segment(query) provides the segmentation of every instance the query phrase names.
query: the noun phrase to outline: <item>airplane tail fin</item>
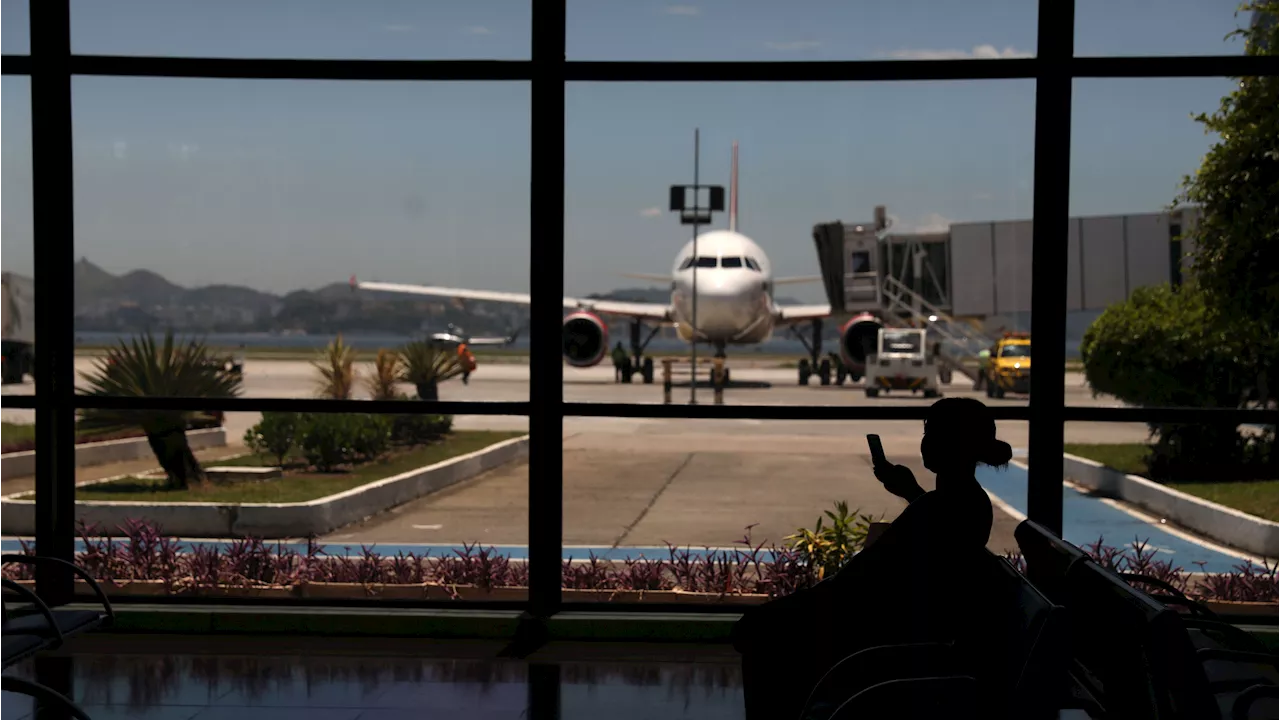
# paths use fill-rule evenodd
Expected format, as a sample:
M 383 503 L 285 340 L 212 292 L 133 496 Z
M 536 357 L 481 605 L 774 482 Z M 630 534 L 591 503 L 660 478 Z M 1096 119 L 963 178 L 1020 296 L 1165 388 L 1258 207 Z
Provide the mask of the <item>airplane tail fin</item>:
M 736 232 L 737 228 L 738 200 L 738 142 L 734 140 L 732 146 L 731 174 L 730 183 L 729 231 Z

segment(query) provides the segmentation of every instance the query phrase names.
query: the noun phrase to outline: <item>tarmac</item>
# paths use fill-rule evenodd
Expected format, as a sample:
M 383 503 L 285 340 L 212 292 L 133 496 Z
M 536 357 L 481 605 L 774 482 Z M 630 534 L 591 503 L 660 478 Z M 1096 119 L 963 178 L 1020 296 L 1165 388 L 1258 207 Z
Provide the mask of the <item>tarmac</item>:
M 932 476 L 920 466 L 919 443 L 923 428 L 919 421 L 781 421 L 566 417 L 564 421 L 564 540 L 567 555 L 612 554 L 623 548 L 665 555 L 665 545 L 730 547 L 750 529 L 752 541 L 780 542 L 801 527 L 809 527 L 837 501 L 846 501 L 851 509 L 886 522 L 897 516 L 906 503 L 888 494 L 872 474 L 865 434 L 880 434 L 889 459 L 912 468 L 924 489 L 932 488 Z M 332 546 L 377 544 L 384 553 L 394 546 L 451 547 L 467 542 L 517 548 L 528 543 L 528 465 L 515 462 L 321 538 Z M 904 392 L 868 399 L 860 386 L 799 387 L 795 369 L 737 365 L 729 358 L 734 384 L 725 391 L 725 404 L 825 405 L 830 406 L 927 405 L 933 402 Z M 441 400 L 518 401 L 529 398 L 529 370 L 526 364 L 482 364 L 466 386 L 456 379 L 441 385 Z M 662 385 L 614 384 L 610 365 L 587 369 L 565 368 L 564 399 L 569 402 L 661 403 Z M 242 397 L 308 397 L 314 395 L 316 370 L 304 361 L 248 360 Z M 1148 437 L 1144 424 L 1070 423 L 1066 428 L 1067 442 L 1137 442 Z M 1012 530 L 1021 517 L 1015 506 L 998 502 L 989 548 L 998 553 L 1016 549 Z M 527 417 L 457 416 L 454 423 L 461 429 L 527 430 Z M 1067 405 L 1121 406 L 1114 398 L 1094 397 L 1080 374 L 1067 375 Z M 1026 396 L 989 399 L 960 376 L 942 389 L 944 396 L 975 396 L 989 405 L 1026 405 Z M 1027 422 L 998 422 L 998 435 L 1025 457 Z M 236 441 L 260 416 L 256 413 L 227 413 L 228 438 Z M 1116 525 L 1110 544 L 1127 543 L 1140 528 L 1131 523 Z M 33 411 L 3 410 L 6 421 L 30 422 Z M 29 384 L 4 387 L 4 395 L 32 392 Z M 688 402 L 688 380 L 674 391 L 678 402 Z M 91 370 L 91 358 L 76 358 L 77 370 Z M 700 402 L 711 402 L 711 390 L 698 388 Z M 366 378 L 371 368 L 364 364 L 357 371 Z

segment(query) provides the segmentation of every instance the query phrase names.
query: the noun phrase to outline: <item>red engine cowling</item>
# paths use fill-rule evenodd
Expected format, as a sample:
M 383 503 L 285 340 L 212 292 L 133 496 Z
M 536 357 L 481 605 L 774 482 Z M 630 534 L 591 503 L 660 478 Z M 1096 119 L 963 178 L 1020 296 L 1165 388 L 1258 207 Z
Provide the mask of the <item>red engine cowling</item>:
M 882 322 L 872 314 L 862 314 L 852 318 L 841 328 L 840 339 L 840 349 L 841 359 L 850 373 L 859 376 L 865 374 L 865 364 L 867 356 L 874 353 L 879 331 L 883 326 Z
M 580 310 L 569 314 L 564 318 L 562 328 L 562 354 L 565 360 L 570 366 L 583 368 L 595 366 L 602 361 L 608 351 L 608 327 L 599 317 L 589 312 Z

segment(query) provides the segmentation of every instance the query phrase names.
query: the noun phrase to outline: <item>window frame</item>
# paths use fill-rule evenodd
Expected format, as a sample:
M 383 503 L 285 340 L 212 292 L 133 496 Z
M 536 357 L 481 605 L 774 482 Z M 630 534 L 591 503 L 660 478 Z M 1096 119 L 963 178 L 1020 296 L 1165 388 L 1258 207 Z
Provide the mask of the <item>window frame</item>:
M 276 399 L 91 398 L 74 394 L 74 309 L 60 294 L 74 279 L 72 80 L 74 75 L 262 79 L 524 81 L 531 86 L 531 237 L 538 237 L 541 262 L 530 268 L 530 334 L 548 338 L 560 332 L 564 283 L 564 166 L 565 88 L 567 82 L 815 82 L 1018 79 L 1036 80 L 1032 305 L 1038 310 L 1042 350 L 1029 407 L 993 407 L 996 419 L 1029 421 L 1029 448 L 1038 458 L 1029 476 L 1028 516 L 1060 533 L 1062 522 L 1061 476 L 1065 421 L 1229 423 L 1274 422 L 1274 412 L 1241 409 L 1072 407 L 1064 404 L 1066 277 L 1056 269 L 1066 267 L 1072 88 L 1074 78 L 1126 78 L 1259 76 L 1275 74 L 1275 58 L 1243 56 L 1074 57 L 1074 0 L 1038 0 L 1036 57 L 999 60 L 899 60 L 787 62 L 606 62 L 565 60 L 565 1 L 531 3 L 531 58 L 520 61 L 264 59 L 82 55 L 71 52 L 70 0 L 30 0 L 30 55 L 3 55 L 3 75 L 30 77 L 36 324 L 43 348 L 35 367 L 41 379 L 33 396 L 4 398 L 7 407 L 35 409 L 37 430 L 36 551 L 69 561 L 74 557 L 74 484 L 57 481 L 64 468 L 74 468 L 74 418 L 76 410 L 92 408 L 204 408 L 226 412 L 288 410 L 312 412 L 404 413 L 405 405 L 385 402 Z M 924 407 L 698 406 L 565 403 L 560 343 L 541 343 L 531 350 L 528 402 L 434 402 L 433 413 L 528 416 L 530 423 L 529 539 L 530 587 L 528 602 L 513 604 L 543 619 L 563 609 L 619 611 L 615 604 L 562 604 L 560 569 L 563 518 L 562 445 L 564 417 L 862 420 L 923 420 Z M 72 597 L 72 575 L 61 568 L 42 568 L 37 575 L 38 592 L 55 604 Z M 735 611 L 731 608 L 680 606 L 682 612 Z M 417 602 L 415 607 L 464 607 L 468 604 Z M 672 611 L 664 607 L 627 607 L 631 610 Z

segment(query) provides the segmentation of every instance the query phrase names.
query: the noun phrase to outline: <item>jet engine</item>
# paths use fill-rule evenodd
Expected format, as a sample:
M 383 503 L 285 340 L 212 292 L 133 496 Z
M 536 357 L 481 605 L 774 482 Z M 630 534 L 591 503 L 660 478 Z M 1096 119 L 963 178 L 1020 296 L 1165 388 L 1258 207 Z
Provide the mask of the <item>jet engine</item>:
M 851 374 L 857 377 L 865 374 L 865 363 L 868 355 L 875 354 L 878 332 L 883 326 L 880 320 L 871 314 L 862 314 L 852 318 L 840 330 L 840 352 L 842 361 Z
M 595 366 L 604 358 L 608 351 L 608 332 L 606 324 L 598 317 L 590 312 L 580 310 L 569 314 L 564 318 L 562 328 L 562 352 L 564 359 L 570 366 L 582 368 Z

